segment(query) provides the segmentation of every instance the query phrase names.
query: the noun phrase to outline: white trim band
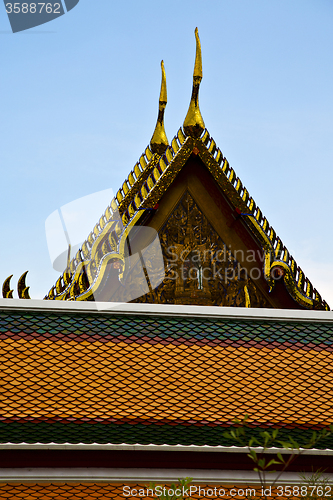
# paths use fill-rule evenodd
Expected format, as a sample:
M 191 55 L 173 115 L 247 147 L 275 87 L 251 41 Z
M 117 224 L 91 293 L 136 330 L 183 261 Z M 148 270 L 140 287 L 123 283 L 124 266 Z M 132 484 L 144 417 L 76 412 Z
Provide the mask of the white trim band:
M 136 483 L 149 484 L 149 482 L 178 482 L 178 478 L 193 477 L 193 483 L 198 483 L 240 486 L 243 485 L 259 485 L 258 473 L 252 471 L 191 469 L 172 469 L 120 468 L 10 468 L 0 468 L 0 482 L 29 482 L 33 483 L 38 482 L 76 482 L 80 481 L 89 482 L 95 482 L 99 481 L 120 483 L 123 484 Z M 299 473 L 291 472 L 285 472 L 278 478 L 278 485 L 289 485 L 298 484 L 302 481 Z M 273 482 L 277 478 L 277 473 L 267 475 L 267 483 Z M 321 477 L 333 480 L 333 474 L 324 473 Z M 311 476 L 311 473 L 307 473 L 306 476 Z
M 154 304 L 98 302 L 81 301 L 76 302 L 72 301 L 24 299 L 0 299 L 0 310 L 16 310 L 46 312 L 98 313 L 109 314 L 139 314 L 160 316 L 205 317 L 227 319 L 272 320 L 277 320 L 311 322 L 320 322 L 333 323 L 333 311 L 298 310 L 278 309 L 252 308 L 205 306 L 175 305 Z

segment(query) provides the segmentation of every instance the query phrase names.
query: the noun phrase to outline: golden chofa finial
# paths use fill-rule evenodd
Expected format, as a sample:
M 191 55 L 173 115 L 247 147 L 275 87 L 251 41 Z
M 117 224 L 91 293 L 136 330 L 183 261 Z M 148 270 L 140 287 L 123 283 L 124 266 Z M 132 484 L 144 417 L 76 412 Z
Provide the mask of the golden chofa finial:
M 205 128 L 205 126 L 199 107 L 199 103 L 198 99 L 199 89 L 200 83 L 202 79 L 202 66 L 201 45 L 197 28 L 195 29 L 196 45 L 196 54 L 194 70 L 193 77 L 193 84 L 191 100 L 190 104 L 183 126 L 186 135 L 197 138 L 199 137 Z
M 164 113 L 167 102 L 166 76 L 165 72 L 164 63 L 162 59 L 161 64 L 162 75 L 161 88 L 159 102 L 159 108 L 158 117 L 156 125 L 155 130 L 151 139 L 150 145 L 152 152 L 161 155 L 163 154 L 169 145 L 167 137 L 165 132 L 164 125 Z

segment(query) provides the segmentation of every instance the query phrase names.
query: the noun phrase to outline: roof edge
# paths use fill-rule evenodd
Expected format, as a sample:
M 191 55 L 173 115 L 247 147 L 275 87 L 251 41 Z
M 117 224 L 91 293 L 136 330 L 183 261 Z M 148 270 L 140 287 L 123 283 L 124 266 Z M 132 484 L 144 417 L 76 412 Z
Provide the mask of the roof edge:
M 200 453 L 204 452 L 215 453 L 248 453 L 248 447 L 231 446 L 233 447 L 202 445 L 204 446 L 190 445 L 159 445 L 151 444 L 147 445 L 135 444 L 114 444 L 110 443 L 106 444 L 93 443 L 89 444 L 81 443 L 74 444 L 70 443 L 50 443 L 46 444 L 40 443 L 0 443 L 0 450 L 92 450 L 135 451 L 190 452 Z M 303 455 L 333 456 L 333 449 L 305 449 L 299 448 Z M 274 454 L 279 453 L 288 454 L 292 454 L 294 450 L 283 448 L 271 447 L 266 450 L 264 454 Z M 261 447 L 252 447 L 258 453 L 263 451 Z
M 191 494 L 197 493 L 197 488 L 192 485 L 203 483 L 211 485 L 222 486 L 221 496 L 226 495 L 223 486 L 257 486 L 261 486 L 257 472 L 253 471 L 211 469 L 165 468 L 161 469 L 141 468 L 72 468 L 59 467 L 55 468 L 6 468 L 0 469 L 0 482 L 9 482 L 39 483 L 48 482 L 57 483 L 72 482 L 110 482 L 123 484 L 124 498 L 129 497 L 130 489 L 125 490 L 124 485 L 128 488 L 131 483 L 138 484 L 153 482 L 177 482 L 179 477 L 191 477 Z M 299 472 L 283 472 L 282 474 L 276 473 L 269 474 L 267 481 L 268 486 L 279 478 L 279 485 L 298 485 L 304 483 Z M 321 475 L 329 481 L 333 480 L 333 474 L 325 473 Z M 211 490 L 207 487 L 207 493 Z
M 27 311 L 71 313 L 108 314 L 126 314 L 160 316 L 168 316 L 199 317 L 242 320 L 274 321 L 278 320 L 282 321 L 315 322 L 333 323 L 333 311 L 305 310 L 231 307 L 206 306 L 184 305 L 171 305 L 161 304 L 139 303 L 103 302 L 79 301 L 48 301 L 36 299 L 25 300 L 19 299 L 0 299 L 0 311 L 20 310 Z

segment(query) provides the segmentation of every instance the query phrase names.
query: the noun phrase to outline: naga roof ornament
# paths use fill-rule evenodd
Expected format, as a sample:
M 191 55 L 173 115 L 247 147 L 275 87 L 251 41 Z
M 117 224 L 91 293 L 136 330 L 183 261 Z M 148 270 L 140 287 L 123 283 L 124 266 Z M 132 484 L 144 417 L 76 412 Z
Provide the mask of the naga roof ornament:
M 196 138 L 200 137 L 200 136 L 205 129 L 205 125 L 200 111 L 199 104 L 199 89 L 202 78 L 202 64 L 201 45 L 198 32 L 198 28 L 195 29 L 196 45 L 196 53 L 194 70 L 193 77 L 193 81 L 192 94 L 190 103 L 188 111 L 184 121 L 183 128 L 187 136 L 190 136 Z
M 165 131 L 164 124 L 164 113 L 167 102 L 166 74 L 165 73 L 164 63 L 162 59 L 161 64 L 162 75 L 160 95 L 159 100 L 159 108 L 157 121 L 155 129 L 152 137 L 150 143 L 150 147 L 153 153 L 163 155 L 169 144 Z
M 26 286 L 26 277 L 29 271 L 25 271 L 21 276 L 18 281 L 17 288 L 18 297 L 21 299 L 30 299 L 29 290 L 30 286 Z M 9 275 L 3 283 L 2 290 L 2 294 L 3 298 L 13 298 L 13 289 L 11 289 L 10 282 L 13 275 Z

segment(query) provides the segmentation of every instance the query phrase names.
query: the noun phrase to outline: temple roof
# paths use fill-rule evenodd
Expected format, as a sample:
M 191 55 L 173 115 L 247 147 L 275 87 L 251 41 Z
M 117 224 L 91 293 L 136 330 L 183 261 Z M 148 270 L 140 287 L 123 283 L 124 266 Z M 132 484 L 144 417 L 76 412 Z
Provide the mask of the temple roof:
M 328 304 L 324 301 L 283 243 L 247 190 L 205 127 L 199 107 L 199 87 L 202 77 L 201 48 L 197 30 L 196 41 L 197 45 L 192 94 L 189 109 L 183 125 L 168 146 L 164 129 L 163 118 L 167 99 L 164 66 L 162 61 L 162 81 L 157 124 L 150 144 L 140 158 L 93 229 L 84 243 L 63 274 L 45 298 L 65 300 L 94 300 L 95 293 L 99 290 L 108 271 L 108 263 L 116 258 L 124 261 L 124 243 L 132 227 L 139 224 L 146 224 L 147 216 L 158 211 L 158 203 L 169 189 L 190 158 L 197 158 L 207 169 L 230 206 L 230 217 L 235 221 L 240 220 L 264 252 L 263 273 L 270 292 L 276 288 L 276 281 L 282 277 L 285 285 L 296 306 L 308 309 L 329 309 Z M 112 241 L 108 240 L 107 235 L 114 234 Z
M 3 380 L 0 428 L 0 442 L 53 443 L 118 443 L 204 445 L 234 445 L 223 434 L 223 429 L 232 426 L 235 418 L 242 419 L 246 414 L 254 436 L 260 429 L 278 427 L 283 435 L 294 436 L 300 443 L 307 439 L 311 430 L 329 426 L 333 416 L 331 397 L 333 386 L 332 366 L 333 358 L 332 323 L 330 313 L 303 311 L 294 317 L 264 309 L 256 315 L 242 314 L 231 308 L 212 308 L 188 306 L 162 306 L 129 304 L 122 310 L 98 312 L 92 308 L 79 307 L 39 308 L 35 311 L 32 302 L 31 307 L 2 307 L 0 314 L 0 331 L 3 348 Z M 317 446 L 333 448 L 331 437 Z
M 159 466 L 165 475 L 168 467 L 183 469 L 191 464 L 198 469 L 216 469 L 219 477 L 224 467 L 229 486 L 235 480 L 230 471 L 249 467 L 246 454 L 231 449 L 236 443 L 224 434 L 247 415 L 248 436 L 257 437 L 264 430 L 278 428 L 281 440 L 295 439 L 301 446 L 308 442 L 313 431 L 327 428 L 332 423 L 333 357 L 332 315 L 327 311 L 286 311 L 267 309 L 146 304 L 111 304 L 92 302 L 103 288 L 112 264 L 125 263 L 125 243 L 133 228 L 150 224 L 155 215 L 162 220 L 160 205 L 183 173 L 205 171 L 197 184 L 204 191 L 203 180 L 227 201 L 220 207 L 231 231 L 237 229 L 263 251 L 262 267 L 267 290 L 287 292 L 292 304 L 304 309 L 329 309 L 276 234 L 206 129 L 199 107 L 199 87 L 202 77 L 200 40 L 196 29 L 196 56 L 190 105 L 183 125 L 169 145 L 164 128 L 164 112 L 167 100 L 165 70 L 162 62 L 162 78 L 157 123 L 149 145 L 82 246 L 46 297 L 50 302 L 3 300 L 0 305 L 0 335 L 2 342 L 2 404 L 0 408 L 0 432 L 5 468 L 16 468 L 16 479 L 0 485 L 1 494 L 8 498 L 52 498 L 56 497 L 115 498 L 122 495 L 121 487 L 110 480 L 110 473 L 117 482 L 124 469 L 133 484 L 147 482 L 133 476 L 139 468 L 151 471 Z M 184 190 L 172 204 L 184 211 L 183 199 L 197 219 L 199 227 L 214 228 L 204 213 L 200 219 L 193 193 Z M 333 453 L 333 437 L 331 433 L 327 439 L 318 442 L 312 454 Z M 19 281 L 19 298 L 29 298 L 24 272 Z M 242 301 L 250 307 L 250 286 L 247 281 L 242 290 Z M 99 453 L 86 456 L 83 449 L 73 447 L 96 445 Z M 4 297 L 12 297 L 9 277 L 3 287 Z M 109 469 L 107 482 L 98 481 L 106 465 Z M 270 306 L 266 292 L 258 302 Z M 75 470 L 69 473 L 59 467 L 60 462 Z M 106 456 L 102 450 L 105 444 L 114 451 Z M 319 465 L 328 466 L 325 455 Z M 194 451 L 206 457 L 193 458 Z M 33 474 L 46 484 L 37 484 Z

